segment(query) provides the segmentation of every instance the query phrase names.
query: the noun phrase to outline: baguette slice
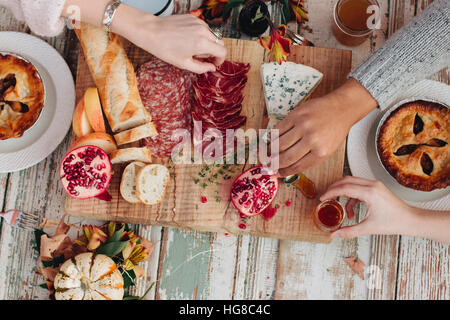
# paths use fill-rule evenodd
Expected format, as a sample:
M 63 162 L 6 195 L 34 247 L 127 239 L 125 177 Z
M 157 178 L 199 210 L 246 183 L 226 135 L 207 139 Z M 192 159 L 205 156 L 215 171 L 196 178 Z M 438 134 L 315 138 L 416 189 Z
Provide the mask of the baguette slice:
M 114 137 L 118 145 L 121 145 L 137 141 L 143 139 L 143 138 L 152 137 L 156 136 L 158 134 L 156 129 L 153 123 L 149 122 L 141 126 L 124 131 L 117 134 Z
M 150 164 L 141 169 L 138 174 L 136 178 L 136 193 L 141 202 L 147 205 L 152 205 L 160 203 L 164 197 L 170 177 L 169 170 L 165 166 L 158 164 Z
M 127 202 L 135 204 L 137 203 L 141 203 L 141 200 L 137 197 L 136 190 L 136 180 L 137 174 L 142 168 L 146 166 L 146 164 L 141 162 L 136 161 L 128 164 L 124 170 L 121 181 L 120 188 L 120 192 L 122 196 Z
M 146 147 L 139 148 L 135 147 L 130 148 L 120 149 L 113 151 L 110 155 L 110 159 L 112 164 L 116 164 L 135 161 L 138 161 L 146 163 L 151 163 L 152 161 L 151 153 L 150 148 Z

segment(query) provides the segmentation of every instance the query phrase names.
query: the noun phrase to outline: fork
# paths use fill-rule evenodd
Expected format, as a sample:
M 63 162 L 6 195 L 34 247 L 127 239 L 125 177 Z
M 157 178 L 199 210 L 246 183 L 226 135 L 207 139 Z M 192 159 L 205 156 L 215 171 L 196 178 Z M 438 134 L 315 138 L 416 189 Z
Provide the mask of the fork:
M 39 216 L 35 214 L 25 213 L 18 210 L 12 209 L 0 214 L 0 218 L 1 217 L 11 226 L 28 231 L 34 231 L 39 225 Z
M 312 42 L 296 33 L 287 28 L 286 29 L 286 33 L 289 38 L 296 44 L 302 46 L 314 46 L 314 44 Z

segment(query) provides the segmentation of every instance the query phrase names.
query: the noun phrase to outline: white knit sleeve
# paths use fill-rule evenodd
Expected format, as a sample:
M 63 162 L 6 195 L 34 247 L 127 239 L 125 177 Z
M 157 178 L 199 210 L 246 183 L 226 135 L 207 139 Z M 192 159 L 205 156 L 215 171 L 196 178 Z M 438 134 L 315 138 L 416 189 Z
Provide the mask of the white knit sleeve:
M 450 0 L 436 0 L 420 14 L 400 30 L 353 71 L 349 76 L 360 82 L 371 94 L 377 101 L 381 109 L 387 108 L 397 96 L 415 83 L 446 67 L 450 64 Z
M 42 36 L 57 36 L 63 29 L 65 27 L 66 21 L 61 15 L 66 0 L 19 0 L 23 15 L 25 21 L 33 32 Z

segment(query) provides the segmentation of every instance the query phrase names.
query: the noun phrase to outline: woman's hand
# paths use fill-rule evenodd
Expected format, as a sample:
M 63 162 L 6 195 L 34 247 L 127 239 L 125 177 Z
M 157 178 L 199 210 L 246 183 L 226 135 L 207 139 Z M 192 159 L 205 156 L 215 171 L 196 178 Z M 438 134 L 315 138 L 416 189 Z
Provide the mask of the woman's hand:
M 367 207 L 367 212 L 364 220 L 360 223 L 352 226 L 344 227 L 336 231 L 332 235 L 333 238 L 351 238 L 373 234 L 404 234 L 413 235 L 417 234 L 417 221 L 415 212 L 416 208 L 411 207 L 391 193 L 381 182 L 356 177 L 348 176 L 331 185 L 325 193 L 320 198 L 321 201 L 332 199 L 342 196 L 346 196 L 350 198 L 346 206 L 346 211 L 349 220 L 353 219 L 354 215 L 353 209 L 356 204 L 361 201 L 365 203 Z
M 158 17 L 130 7 L 124 6 L 122 12 L 119 8 L 111 28 L 138 46 L 165 61 L 182 69 L 186 69 L 196 73 L 202 73 L 216 70 L 216 66 L 220 65 L 225 59 L 227 51 L 222 40 L 216 41 L 216 37 L 210 30 L 208 26 L 205 22 L 190 14 L 179 15 L 175 15 L 167 17 Z
M 304 171 L 321 163 L 339 147 L 345 139 L 352 125 L 361 119 L 377 106 L 377 102 L 370 95 L 356 80 L 350 79 L 341 87 L 325 96 L 307 101 L 289 113 L 290 114 L 273 129 L 279 129 L 279 169 L 280 176 L 286 176 Z
M 351 238 L 373 234 L 394 235 L 392 234 L 422 237 L 450 244 L 450 211 L 440 211 L 426 210 L 409 206 L 403 201 L 390 192 L 381 182 L 355 177 L 348 176 L 331 185 L 325 193 L 320 198 L 321 201 L 332 199 L 342 196 L 349 197 L 346 207 L 347 216 L 351 220 L 354 216 L 354 206 L 361 201 L 365 203 L 367 207 L 366 215 L 363 221 L 356 225 L 344 227 L 332 233 L 332 238 Z

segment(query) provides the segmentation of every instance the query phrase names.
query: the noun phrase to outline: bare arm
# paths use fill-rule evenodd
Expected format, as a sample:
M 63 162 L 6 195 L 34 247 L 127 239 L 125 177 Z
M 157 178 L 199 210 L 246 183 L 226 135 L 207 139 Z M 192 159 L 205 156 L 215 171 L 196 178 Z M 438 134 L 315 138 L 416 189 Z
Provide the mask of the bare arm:
M 443 243 L 450 244 L 450 211 L 440 211 L 424 210 L 416 208 L 412 208 L 414 218 L 416 227 L 412 236 L 422 237 L 438 241 Z
M 117 10 L 110 28 L 114 32 L 126 38 L 138 46 L 167 62 L 180 68 L 189 70 L 198 73 L 213 71 L 224 61 L 226 54 L 223 41 L 217 41 L 205 22 L 189 14 L 159 17 L 121 3 Z M 77 7 L 81 21 L 97 26 L 101 26 L 105 9 L 110 0 L 67 0 L 61 16 L 73 18 L 73 9 Z M 213 57 L 213 63 L 203 61 L 200 57 Z
M 347 215 L 350 220 L 354 217 L 353 207 L 360 201 L 365 203 L 367 207 L 366 215 L 363 221 L 355 225 L 342 228 L 332 234 L 332 238 L 352 238 L 366 235 L 375 234 L 393 235 L 393 234 L 427 238 L 441 242 L 446 244 L 450 244 L 450 211 L 436 211 L 420 209 L 410 206 L 390 192 L 381 182 L 369 180 L 361 178 L 349 176 L 331 185 L 325 193 L 319 198 L 322 200 L 332 199 L 341 196 L 346 196 L 350 198 L 346 206 Z

